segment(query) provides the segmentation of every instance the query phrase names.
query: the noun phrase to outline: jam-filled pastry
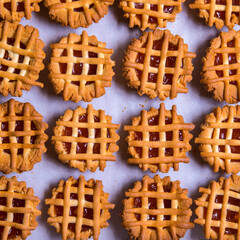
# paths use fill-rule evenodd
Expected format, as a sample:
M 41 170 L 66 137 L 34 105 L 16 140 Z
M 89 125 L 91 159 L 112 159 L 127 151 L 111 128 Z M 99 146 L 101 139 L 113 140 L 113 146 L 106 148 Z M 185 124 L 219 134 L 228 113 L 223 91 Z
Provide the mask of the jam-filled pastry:
M 177 93 L 188 93 L 187 85 L 192 79 L 192 73 L 193 69 L 192 60 L 196 56 L 194 53 L 188 52 L 188 47 L 180 36 L 176 35 L 177 36 L 172 35 L 169 30 L 156 30 L 153 32 L 146 32 L 138 39 L 133 39 L 125 54 L 124 62 L 123 75 L 128 82 L 129 86 L 137 89 L 139 95 L 147 94 L 151 98 L 159 97 L 160 100 L 165 100 L 168 96 L 172 99 L 177 97 Z
M 52 20 L 59 22 L 64 26 L 70 26 L 71 28 L 75 28 L 82 27 L 87 28 L 94 22 L 96 23 L 108 13 L 108 6 L 113 4 L 115 0 L 58 0 L 44 0 L 44 4 L 49 10 L 49 14 Z
M 0 171 L 6 174 L 13 172 L 22 173 L 20 172 L 32 170 L 34 164 L 41 161 L 41 156 L 46 150 L 45 143 L 48 137 L 44 132 L 48 127 L 46 123 L 42 121 L 43 117 L 35 109 L 30 103 L 21 103 L 12 99 L 0 105 Z
M 194 202 L 198 206 L 195 210 L 197 217 L 194 222 L 198 224 L 202 225 L 205 233 L 205 238 L 208 239 L 239 240 L 240 229 L 239 225 L 240 219 L 239 208 L 240 210 L 240 176 L 235 175 L 231 175 L 228 179 L 221 177 L 218 182 L 211 181 L 208 188 L 204 188 L 200 187 L 199 192 L 203 195 Z
M 136 0 L 132 1 L 124 0 L 120 0 L 119 7 L 123 9 L 125 18 L 129 18 L 129 27 L 131 28 L 137 25 L 143 32 L 147 28 L 153 30 L 158 27 L 165 28 L 168 22 L 174 22 L 177 14 L 182 11 L 181 3 L 186 0 L 167 0 L 169 1 L 161 0 Z
M 123 226 L 128 230 L 130 239 L 153 240 L 177 240 L 183 237 L 186 231 L 194 226 L 190 221 L 190 218 L 192 214 L 190 207 L 193 200 L 187 197 L 188 190 L 180 188 L 180 182 L 176 181 L 172 182 L 169 176 L 162 179 L 157 175 L 152 178 L 144 175 L 142 183 L 138 181 L 134 183 L 134 188 L 128 190 L 125 194 L 127 198 L 123 202 L 124 207 L 122 215 L 123 221 Z
M 132 157 L 133 158 L 128 159 L 128 163 L 133 164 L 138 164 L 143 171 L 147 171 L 149 169 L 153 172 L 159 171 L 167 173 L 172 166 L 175 171 L 179 171 L 179 162 L 188 163 L 189 159 L 185 153 L 191 150 L 191 146 L 189 142 L 193 136 L 188 132 L 194 129 L 194 124 L 184 123 L 183 117 L 181 115 L 177 115 L 176 105 L 173 105 L 172 110 L 166 110 L 165 106 L 162 102 L 159 109 L 151 108 L 150 111 L 143 110 L 140 116 L 132 118 L 132 125 L 123 127 L 125 131 L 129 131 L 129 135 L 126 139 L 128 142 L 128 150 Z
M 206 55 L 203 59 L 203 71 L 202 76 L 201 83 L 203 83 L 208 92 L 211 92 L 214 99 L 220 101 L 225 101 L 228 103 L 236 103 L 240 101 L 240 31 L 231 30 L 228 32 L 221 32 L 219 36 L 211 41 L 211 46 L 206 50 Z
M 57 188 L 53 188 L 51 198 L 45 200 L 45 203 L 50 206 L 48 210 L 49 217 L 47 221 L 50 225 L 55 227 L 57 232 L 61 232 L 62 236 L 62 239 L 69 239 L 84 240 L 93 237 L 94 240 L 98 240 L 99 238 L 100 230 L 108 226 L 107 220 L 110 219 L 110 215 L 109 210 L 114 208 L 116 206 L 108 202 L 108 198 L 109 194 L 104 192 L 102 182 L 103 181 L 91 179 L 86 182 L 85 177 L 81 175 L 77 180 L 71 177 L 66 181 L 62 180 L 59 183 Z
M 34 196 L 34 192 L 32 188 L 27 188 L 26 183 L 24 182 L 18 182 L 15 176 L 9 179 L 3 176 L 0 179 L 0 240 L 15 240 L 26 239 L 30 235 L 32 230 L 35 230 L 38 224 L 36 220 L 37 216 L 41 215 L 41 211 L 36 208 L 40 202 L 38 197 Z
M 189 5 L 191 9 L 198 9 L 199 11 L 199 17 L 204 18 L 206 22 L 207 25 L 212 26 L 215 24 L 216 28 L 219 29 L 223 28 L 224 25 L 231 29 L 233 28 L 235 24 L 239 24 L 240 22 L 240 18 L 239 14 L 240 10 L 239 0 L 232 0 L 228 1 L 224 0 L 195 0 L 195 2 L 194 3 Z
M 31 14 L 32 11 L 39 12 L 40 10 L 39 3 L 43 0 L 0 0 L 0 18 L 5 20 L 12 21 L 22 21 L 20 20 L 24 17 L 27 19 L 31 19 L 32 15 Z
M 217 171 L 222 170 L 229 174 L 230 173 L 238 173 L 240 170 L 240 106 L 226 106 L 222 108 L 222 109 L 218 107 L 213 110 L 213 112 L 206 116 L 205 123 L 201 127 L 202 130 L 198 137 L 195 139 L 195 143 L 200 143 L 199 148 L 201 156 L 214 170 L 214 172 L 219 172 Z
M 22 96 L 22 90 L 30 90 L 32 86 L 36 86 L 43 87 L 43 83 L 37 82 L 36 81 L 39 77 L 39 72 L 44 68 L 43 59 L 45 58 L 45 54 L 43 50 L 44 44 L 39 38 L 39 33 L 37 29 L 30 26 L 22 26 L 16 22 L 12 23 L 6 21 L 0 22 L 0 93 L 6 97 L 9 93 L 13 96 L 19 97 Z
M 74 102 L 77 102 L 82 100 L 87 102 L 92 101 L 93 98 L 98 98 L 105 94 L 105 87 L 110 87 L 112 79 L 114 75 L 112 68 L 115 64 L 110 58 L 114 50 L 105 48 L 106 44 L 107 43 L 99 42 L 95 36 L 88 36 L 87 32 L 84 30 L 81 36 L 71 33 L 66 37 L 62 38 L 59 43 L 50 45 L 53 51 L 50 63 L 48 67 L 50 72 L 49 77 L 57 94 L 62 93 L 64 101 L 70 100 Z
M 54 135 L 51 142 L 55 145 L 55 149 L 58 154 L 58 158 L 64 163 L 66 163 L 71 167 L 77 168 L 82 172 L 88 170 L 95 172 L 98 167 L 102 171 L 104 171 L 107 161 L 115 161 L 116 159 L 113 153 L 119 149 L 116 143 L 120 137 L 115 131 L 119 129 L 120 125 L 112 123 L 112 117 L 105 115 L 105 110 L 94 110 L 91 104 L 89 104 L 86 110 L 79 106 L 73 111 L 69 109 L 59 118 L 54 129 Z

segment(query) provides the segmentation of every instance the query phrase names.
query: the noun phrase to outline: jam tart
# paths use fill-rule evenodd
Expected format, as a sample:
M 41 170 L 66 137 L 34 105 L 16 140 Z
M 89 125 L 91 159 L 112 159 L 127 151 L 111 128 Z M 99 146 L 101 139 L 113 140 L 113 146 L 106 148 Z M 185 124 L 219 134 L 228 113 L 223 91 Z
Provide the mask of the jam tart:
M 40 8 L 39 3 L 43 0 L 1 0 L 0 3 L 0 18 L 9 21 L 22 21 L 20 20 L 24 17 L 27 19 L 31 19 L 32 15 L 31 14 L 32 11 L 39 12 L 40 10 Z
M 124 12 L 124 17 L 129 19 L 129 27 L 131 28 L 137 25 L 143 32 L 147 28 L 153 30 L 158 27 L 165 28 L 168 22 L 174 22 L 177 14 L 182 11 L 181 3 L 186 0 L 170 0 L 166 1 L 162 0 L 136 0 L 132 1 L 126 0 L 120 0 L 119 6 Z
M 239 17 L 240 7 L 239 0 L 232 0 L 228 1 L 224 0 L 195 0 L 195 2 L 194 3 L 189 5 L 191 9 L 198 9 L 199 11 L 199 17 L 204 18 L 208 26 L 213 26 L 214 23 L 217 29 L 222 29 L 224 25 L 231 29 L 233 28 L 235 24 L 239 24 L 240 22 L 240 15 Z
M 94 110 L 91 104 L 89 104 L 86 110 L 81 107 L 77 108 L 73 111 L 69 109 L 58 120 L 54 129 L 54 135 L 52 138 L 52 143 L 55 144 L 55 149 L 58 154 L 59 159 L 64 163 L 68 163 L 70 167 L 78 168 L 82 172 L 90 170 L 94 173 L 99 166 L 100 171 L 104 171 L 107 161 L 115 161 L 116 159 L 113 153 L 119 149 L 116 143 L 119 139 L 119 135 L 115 132 L 119 127 L 120 125 L 111 123 L 112 118 L 110 116 L 106 115 L 104 110 Z
M 114 75 L 112 68 L 115 64 L 110 58 L 114 50 L 105 48 L 106 44 L 107 43 L 99 42 L 95 36 L 88 36 L 86 31 L 83 31 L 82 35 L 80 35 L 70 33 L 67 37 L 63 37 L 59 43 L 50 45 L 53 51 L 49 68 L 50 72 L 49 77 L 57 94 L 62 93 L 64 101 L 70 100 L 76 102 L 81 100 L 89 102 L 94 98 L 97 98 L 105 94 L 105 87 L 110 87 L 112 79 Z
M 40 202 L 38 197 L 34 196 L 34 192 L 32 188 L 27 188 L 25 182 L 18 182 L 15 176 L 9 179 L 3 176 L 0 179 L 0 234 L 0 238 L 3 240 L 9 240 L 26 239 L 30 235 L 32 230 L 35 230 L 38 224 L 36 220 L 37 216 L 41 215 L 41 211 L 38 210 L 37 207 Z
M 32 169 L 35 163 L 41 161 L 41 156 L 46 150 L 45 143 L 48 137 L 44 132 L 48 127 L 46 123 L 42 121 L 43 117 L 35 109 L 30 103 L 21 103 L 12 99 L 0 105 L 0 171 L 6 174 L 13 172 L 20 173 L 24 171 L 28 171 Z
M 199 192 L 203 195 L 194 202 L 198 206 L 195 210 L 197 217 L 194 222 L 203 226 L 204 227 L 205 237 L 207 239 L 225 239 L 234 240 L 239 238 L 240 230 L 239 224 L 240 220 L 239 214 L 240 204 L 240 176 L 235 175 L 231 175 L 229 179 L 221 177 L 218 182 L 213 181 L 209 184 L 208 188 L 199 188 Z
M 37 29 L 30 26 L 22 26 L 16 22 L 12 23 L 6 21 L 0 23 L 0 93 L 6 97 L 9 93 L 13 96 L 19 97 L 22 96 L 22 90 L 30 90 L 32 86 L 36 86 L 43 87 L 43 83 L 37 82 L 36 81 L 39 77 L 39 72 L 44 68 L 43 61 L 45 57 L 45 53 L 43 51 L 44 44 L 39 38 L 39 33 Z
M 168 96 L 172 99 L 177 97 L 177 93 L 188 93 L 187 85 L 192 79 L 193 66 L 191 60 L 196 56 L 194 53 L 188 52 L 188 46 L 184 43 L 182 38 L 178 35 L 174 36 L 167 30 L 156 30 L 153 32 L 146 32 L 138 39 L 133 39 L 125 54 L 123 73 L 123 75 L 128 82 L 129 86 L 137 89 L 139 95 L 147 94 L 150 98 L 154 98 L 158 96 L 160 100 L 165 100 Z
M 134 183 L 134 188 L 128 190 L 125 194 L 127 198 L 123 202 L 124 207 L 122 215 L 123 221 L 123 225 L 129 232 L 130 239 L 154 240 L 158 239 L 171 240 L 177 240 L 183 237 L 186 231 L 194 226 L 190 221 L 190 218 L 192 214 L 190 207 L 193 200 L 187 197 L 188 190 L 180 188 L 180 182 L 178 181 L 171 182 L 170 177 L 166 177 L 162 179 L 157 175 L 152 178 L 144 175 L 142 183 L 138 181 Z
M 190 158 L 186 157 L 186 152 L 191 150 L 191 146 L 189 142 L 193 136 L 188 132 L 194 129 L 194 125 L 189 123 L 184 123 L 183 117 L 177 114 L 176 104 L 175 106 L 174 104 L 171 111 L 165 109 L 165 106 L 162 102 L 159 109 L 151 108 L 150 111 L 143 110 L 140 116 L 132 118 L 132 125 L 123 127 L 125 131 L 129 131 L 129 135 L 126 139 L 128 142 L 128 150 L 132 157 L 133 158 L 128 159 L 128 163 L 133 164 L 138 164 L 143 171 L 147 171 L 149 169 L 153 172 L 159 171 L 167 173 L 172 166 L 175 171 L 179 171 L 179 162 L 188 163 Z
M 87 28 L 94 22 L 96 23 L 108 13 L 108 6 L 113 4 L 115 0 L 83 0 L 85 1 L 77 0 L 44 0 L 44 4 L 49 10 L 49 14 L 52 20 L 59 22 L 64 26 L 70 26 L 71 28 L 75 28 L 82 27 Z
M 213 110 L 213 112 L 206 116 L 205 123 L 201 127 L 202 130 L 198 137 L 195 139 L 195 143 L 200 143 L 199 149 L 202 157 L 214 170 L 214 172 L 218 172 L 220 169 L 228 173 L 238 173 L 240 170 L 240 106 L 226 106 L 222 108 L 222 109 L 218 107 Z
M 205 58 L 203 58 L 203 70 L 201 83 L 203 83 L 208 92 L 212 92 L 212 97 L 216 100 L 221 101 L 225 101 L 228 103 L 236 103 L 240 101 L 240 31 L 231 30 L 228 32 L 221 32 L 219 36 L 211 41 L 211 46 L 207 49 Z
M 62 239 L 74 239 L 79 240 L 91 238 L 93 235 L 93 239 L 96 240 L 99 238 L 100 230 L 108 226 L 107 221 L 110 217 L 109 209 L 114 209 L 115 205 L 108 202 L 108 194 L 103 191 L 102 181 L 91 179 L 86 182 L 85 177 L 81 175 L 77 180 L 71 177 L 66 181 L 62 180 L 59 182 L 58 187 L 53 189 L 51 198 L 45 200 L 45 203 L 50 206 L 48 210 L 49 217 L 47 221 L 50 225 L 55 227 L 57 232 L 62 232 Z

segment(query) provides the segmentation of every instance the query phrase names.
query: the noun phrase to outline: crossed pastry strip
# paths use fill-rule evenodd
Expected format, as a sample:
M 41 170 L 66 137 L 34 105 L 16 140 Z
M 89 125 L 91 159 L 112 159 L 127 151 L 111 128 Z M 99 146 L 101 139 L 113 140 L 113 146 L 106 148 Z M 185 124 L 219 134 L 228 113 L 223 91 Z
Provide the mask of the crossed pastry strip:
M 150 235 L 154 239 L 178 239 L 184 236 L 186 230 L 194 227 L 193 223 L 189 222 L 192 212 L 190 207 L 192 200 L 187 197 L 187 189 L 181 189 L 179 181 L 171 182 L 170 177 L 166 177 L 162 179 L 156 174 L 153 179 L 145 175 L 142 182 L 136 182 L 133 189 L 129 189 L 125 194 L 128 199 L 124 199 L 123 222 L 123 226 L 127 228 L 132 236 L 132 239 L 151 239 Z
M 0 178 L 0 213 L 1 217 L 0 226 L 1 240 L 8 240 L 10 236 L 14 237 L 10 239 L 16 239 L 16 237 L 20 237 L 21 239 L 25 239 L 31 234 L 31 230 L 34 230 L 38 224 L 36 220 L 37 216 L 41 215 L 41 211 L 35 208 L 40 202 L 39 198 L 34 196 L 33 188 L 27 188 L 25 182 L 18 182 L 16 176 L 8 179 L 4 176 Z
M 113 209 L 115 205 L 108 202 L 108 195 L 103 190 L 103 186 L 101 181 L 91 179 L 87 182 L 82 174 L 77 181 L 71 176 L 65 183 L 64 179 L 60 181 L 57 189 L 53 189 L 53 194 L 51 199 L 46 199 L 45 202 L 50 206 L 48 210 L 49 217 L 47 221 L 56 228 L 57 232 L 62 232 L 62 239 L 74 239 L 78 240 L 83 239 L 89 239 L 92 235 L 94 240 L 98 239 L 100 233 L 100 229 L 108 226 L 107 221 L 110 217 L 109 209 Z
M 114 51 L 111 49 L 105 49 L 106 43 L 97 41 L 96 36 L 88 36 L 87 32 L 83 31 L 82 35 L 72 34 L 70 33 L 67 38 L 63 38 L 59 43 L 50 45 L 53 50 L 53 55 L 51 59 L 51 63 L 49 65 L 50 72 L 49 76 L 54 86 L 57 93 L 63 92 L 63 97 L 65 101 L 70 99 L 71 100 L 77 102 L 81 100 L 87 101 L 91 101 L 93 97 L 101 97 L 105 92 L 104 87 L 110 87 L 112 78 L 114 74 L 112 67 L 115 63 L 109 58 Z
M 240 235 L 240 196 L 239 185 L 240 181 L 239 176 L 231 175 L 230 179 L 225 179 L 221 177 L 218 182 L 212 181 L 208 188 L 200 188 L 199 191 L 203 195 L 195 201 L 196 205 L 198 206 L 195 212 L 198 217 L 194 222 L 201 225 L 204 225 L 205 237 L 207 239 L 238 239 Z

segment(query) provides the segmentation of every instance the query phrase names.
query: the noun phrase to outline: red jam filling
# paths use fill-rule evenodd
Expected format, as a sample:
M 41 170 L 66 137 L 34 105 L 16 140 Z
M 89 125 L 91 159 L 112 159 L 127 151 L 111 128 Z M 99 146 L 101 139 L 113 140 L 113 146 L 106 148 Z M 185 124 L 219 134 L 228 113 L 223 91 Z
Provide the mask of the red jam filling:
M 24 4 L 24 2 L 17 2 L 17 12 L 21 12 L 25 11 Z M 11 12 L 12 10 L 11 6 L 11 2 L 5 2 L 4 4 L 4 8 L 5 8 Z M 32 7 L 32 4 L 31 5 Z
M 80 8 L 74 8 L 74 12 L 83 12 L 84 11 L 83 7 L 78 7 Z M 94 4 L 90 4 L 89 7 L 89 9 L 93 8 Z M 72 2 L 76 2 L 77 1 L 82 2 L 78 0 L 72 0 Z M 64 0 L 65 2 L 67 1 L 65 0 Z M 63 0 L 61 0 L 61 1 L 62 1 Z

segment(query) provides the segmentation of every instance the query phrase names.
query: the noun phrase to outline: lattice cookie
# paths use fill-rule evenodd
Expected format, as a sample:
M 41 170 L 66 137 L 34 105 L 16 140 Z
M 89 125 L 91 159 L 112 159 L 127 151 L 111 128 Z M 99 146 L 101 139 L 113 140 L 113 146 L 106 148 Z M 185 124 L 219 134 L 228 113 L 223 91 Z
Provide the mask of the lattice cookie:
M 162 179 L 156 174 L 153 179 L 147 176 L 144 177 L 142 182 L 135 182 L 133 189 L 129 189 L 125 194 L 127 198 L 123 201 L 124 207 L 122 215 L 123 219 L 123 225 L 128 231 L 131 239 L 154 240 L 158 239 L 171 240 L 177 240 L 183 237 L 188 229 L 194 226 L 190 221 L 190 218 L 192 214 L 190 207 L 192 203 L 191 199 L 187 197 L 188 190 L 180 188 L 180 182 L 178 181 L 171 182 L 170 177 L 166 177 Z
M 3 176 L 0 179 L 0 236 L 1 240 L 10 240 L 26 239 L 30 235 L 32 230 L 35 230 L 38 224 L 36 220 L 37 216 L 41 215 L 41 211 L 38 210 L 37 207 L 40 202 L 38 197 L 34 196 L 34 192 L 32 188 L 27 188 L 25 182 L 18 182 L 15 176 L 9 179 Z
M 153 30 L 158 27 L 165 28 L 168 22 L 174 22 L 177 14 L 182 11 L 181 4 L 186 0 L 170 0 L 166 1 L 162 0 L 120 0 L 119 7 L 123 9 L 124 13 L 124 17 L 130 19 L 129 23 L 129 27 L 133 27 L 137 24 L 143 32 L 147 28 Z
M 128 159 L 128 163 L 133 164 L 138 164 L 143 171 L 147 171 L 148 167 L 153 173 L 159 170 L 162 172 L 168 172 L 171 166 L 175 171 L 179 171 L 179 163 L 183 162 L 188 163 L 190 158 L 186 157 L 186 152 L 191 150 L 191 146 L 189 142 L 193 136 L 188 132 L 194 129 L 194 124 L 184 123 L 183 117 L 177 114 L 176 104 L 175 106 L 174 104 L 171 111 L 165 109 L 165 106 L 162 102 L 159 109 L 151 108 L 150 111 L 143 110 L 140 116 L 132 118 L 132 125 L 123 127 L 125 131 L 129 131 L 129 135 L 126 140 L 128 141 L 128 150 L 132 157 L 133 158 Z
M 82 27 L 86 28 L 94 22 L 98 23 L 97 22 L 107 14 L 108 10 L 108 6 L 113 4 L 115 0 L 83 0 L 85 1 L 79 0 L 44 0 L 44 4 L 49 10 L 49 14 L 52 20 L 59 22 L 64 26 L 68 25 L 72 28 Z
M 203 58 L 203 70 L 201 83 L 203 83 L 208 92 L 212 92 L 212 95 L 215 100 L 221 101 L 225 101 L 228 103 L 235 103 L 240 101 L 240 31 L 232 30 L 228 32 L 221 32 L 219 36 L 211 41 L 211 47 L 205 52 L 207 53 L 205 58 Z
M 114 50 L 105 48 L 106 44 L 107 43 L 99 42 L 95 36 L 88 36 L 86 31 L 83 31 L 82 35 L 79 35 L 70 33 L 67 37 L 63 37 L 59 43 L 51 45 L 53 52 L 49 66 L 50 73 L 49 78 L 51 81 L 57 94 L 62 93 L 64 101 L 70 100 L 76 102 L 83 100 L 88 102 L 105 94 L 105 87 L 110 87 L 112 79 L 114 75 L 112 68 L 115 64 L 110 58 Z
M 20 20 L 24 17 L 27 19 L 31 19 L 32 15 L 31 14 L 32 11 L 39 12 L 40 10 L 39 3 L 43 0 L 0 0 L 0 18 L 10 21 L 22 21 Z
M 78 168 L 82 172 L 89 170 L 95 172 L 98 167 L 103 172 L 106 166 L 106 161 L 115 161 L 116 159 L 112 152 L 118 151 L 118 147 L 116 143 L 119 139 L 119 135 L 115 132 L 119 127 L 120 125 L 111 123 L 112 118 L 104 113 L 106 112 L 102 110 L 94 110 L 91 104 L 89 104 L 86 110 L 81 107 L 77 108 L 73 111 L 69 109 L 59 119 L 56 123 L 56 127 L 54 129 L 54 135 L 52 138 L 52 143 L 55 144 L 55 149 L 58 154 L 59 159 L 64 163 L 68 163 L 70 167 Z
M 154 98 L 158 96 L 160 100 L 165 100 L 168 96 L 172 99 L 177 97 L 178 93 L 188 93 L 187 83 L 191 81 L 193 68 L 191 61 L 196 56 L 194 53 L 188 52 L 188 46 L 184 43 L 182 38 L 178 35 L 174 36 L 167 30 L 156 30 L 153 32 L 146 32 L 138 39 L 133 39 L 131 44 L 126 51 L 124 62 L 123 75 L 128 82 L 129 86 L 137 89 L 139 95 L 147 94 L 150 98 Z
M 48 137 L 44 132 L 48 127 L 46 123 L 42 121 L 43 117 L 35 109 L 30 103 L 21 103 L 12 99 L 7 102 L 0 105 L 0 169 L 3 173 L 7 174 L 11 172 L 15 172 L 20 173 L 24 171 L 28 171 L 32 169 L 35 163 L 41 161 L 41 155 L 47 150 L 44 145 Z
M 218 172 L 220 169 L 229 173 L 238 173 L 240 170 L 240 106 L 226 106 L 221 109 L 219 107 L 214 109 L 212 113 L 206 116 L 205 123 L 201 127 L 202 131 L 199 135 L 195 140 L 195 143 L 200 143 L 199 149 L 201 153 L 201 157 L 214 169 L 214 172 Z
M 2 22 L 0 24 L 0 92 L 6 97 L 9 93 L 13 96 L 22 96 L 22 90 L 30 90 L 32 86 L 36 86 L 43 87 L 43 83 L 36 82 L 39 76 L 39 72 L 44 68 L 43 61 L 45 54 L 42 49 L 44 47 L 44 43 L 39 39 L 39 34 L 38 30 L 30 26 L 23 26 L 17 23 Z
M 65 183 L 64 179 L 59 182 L 58 187 L 53 189 L 51 199 L 46 199 L 45 203 L 50 206 L 48 210 L 49 217 L 47 221 L 50 225 L 55 227 L 57 232 L 62 232 L 62 239 L 74 239 L 79 240 L 91 238 L 93 235 L 93 239 L 95 240 L 99 239 L 100 229 L 107 227 L 108 225 L 107 221 L 110 217 L 109 209 L 113 209 L 116 205 L 108 203 L 108 194 L 103 191 L 102 181 L 91 179 L 87 181 L 85 180 L 84 176 L 80 176 L 77 181 L 71 176 Z
M 203 195 L 195 201 L 196 205 L 198 206 L 195 210 L 197 217 L 194 222 L 203 226 L 204 227 L 205 237 L 207 239 L 226 239 L 232 240 L 239 239 L 240 229 L 239 225 L 240 219 L 240 177 L 235 175 L 230 175 L 232 176 L 228 179 L 221 177 L 218 182 L 213 181 L 209 184 L 208 188 L 200 188 L 199 191 Z
M 239 0 L 232 0 L 228 1 L 224 0 L 195 0 L 195 2 L 194 3 L 189 5 L 191 9 L 199 9 L 199 17 L 204 18 L 205 18 L 206 23 L 210 26 L 214 26 L 212 25 L 215 24 L 216 28 L 221 29 L 225 24 L 229 29 L 233 28 L 235 24 L 239 24 L 240 22 L 239 11 L 240 13 L 240 7 Z

